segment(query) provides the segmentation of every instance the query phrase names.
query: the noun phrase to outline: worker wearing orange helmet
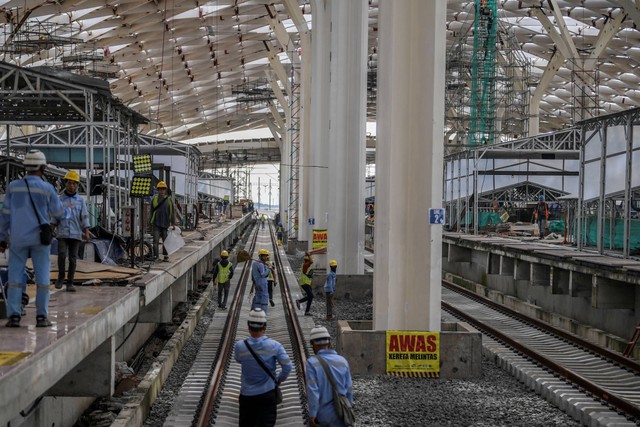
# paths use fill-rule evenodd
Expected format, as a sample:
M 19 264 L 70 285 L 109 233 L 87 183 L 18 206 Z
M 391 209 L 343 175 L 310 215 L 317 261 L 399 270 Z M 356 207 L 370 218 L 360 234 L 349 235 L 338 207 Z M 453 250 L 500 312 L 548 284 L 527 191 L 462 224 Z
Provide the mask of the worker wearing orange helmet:
M 58 245 L 58 277 L 54 287 L 61 290 L 64 284 L 65 276 L 66 259 L 69 258 L 69 266 L 66 287 L 66 291 L 71 292 L 75 292 L 74 281 L 78 253 L 81 240 L 87 241 L 90 239 L 89 228 L 89 214 L 85 200 L 77 194 L 77 189 L 80 181 L 78 172 L 70 171 L 64 176 L 65 184 L 65 188 L 63 192 L 59 197 L 64 209 L 64 217 L 56 225 Z
M 170 226 L 175 230 L 174 219 L 174 204 L 172 198 L 168 194 L 167 184 L 163 181 L 159 181 L 156 187 L 158 192 L 151 201 L 151 215 L 150 222 L 152 226 L 153 240 L 153 252 L 154 260 L 157 260 L 159 256 L 158 244 L 161 237 L 163 241 L 163 248 L 164 262 L 169 262 L 168 254 L 164 245 L 166 239 L 168 234 L 168 230 Z

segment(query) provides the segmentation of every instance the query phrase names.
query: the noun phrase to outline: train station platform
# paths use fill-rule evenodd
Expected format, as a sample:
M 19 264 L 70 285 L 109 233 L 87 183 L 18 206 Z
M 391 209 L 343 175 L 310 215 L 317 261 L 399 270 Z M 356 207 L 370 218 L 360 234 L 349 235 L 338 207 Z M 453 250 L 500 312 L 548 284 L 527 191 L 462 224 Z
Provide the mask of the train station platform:
M 529 315 L 533 316 L 615 350 L 622 352 L 640 319 L 640 261 L 578 250 L 572 246 L 546 243 L 537 239 L 522 239 L 444 232 L 443 237 L 443 278 L 447 279 Z
M 251 219 L 250 215 L 216 225 L 205 225 L 197 231 L 184 234 L 185 246 L 170 256 L 170 262 L 153 264 L 147 272 L 125 285 L 77 286 L 77 292 L 71 293 L 53 288 L 49 308 L 49 318 L 54 326 L 47 328 L 35 328 L 35 306 L 28 305 L 19 328 L 0 327 L 0 425 L 17 425 L 23 423 L 26 417 L 43 420 L 49 425 L 71 425 L 96 396 L 111 396 L 114 391 L 116 362 L 129 360 L 154 331 L 157 323 L 172 322 L 172 310 L 178 303 L 186 301 L 189 291 L 194 289 L 210 269 L 214 258 L 238 238 Z

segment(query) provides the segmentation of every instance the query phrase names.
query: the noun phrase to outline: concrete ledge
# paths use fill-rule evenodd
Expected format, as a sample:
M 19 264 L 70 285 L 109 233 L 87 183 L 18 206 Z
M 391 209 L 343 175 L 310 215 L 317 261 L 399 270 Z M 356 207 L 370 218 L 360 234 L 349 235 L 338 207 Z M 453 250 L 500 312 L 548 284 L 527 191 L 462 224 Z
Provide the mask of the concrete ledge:
M 385 353 L 386 349 L 386 330 L 376 331 L 372 330 L 372 321 L 352 321 L 340 320 L 338 324 L 337 351 L 349 361 L 352 374 L 369 375 L 386 375 Z M 482 375 L 481 363 L 482 355 L 482 334 L 466 323 L 447 322 L 442 324 L 442 329 L 440 335 L 440 378 L 451 379 L 476 378 Z
M 116 419 L 110 426 L 115 427 L 136 427 L 141 426 L 148 415 L 153 404 L 160 392 L 164 383 L 168 377 L 184 346 L 193 333 L 199 321 L 211 300 L 214 287 L 210 284 L 203 293 L 196 304 L 189 312 L 179 328 L 167 343 L 155 362 L 138 386 Z

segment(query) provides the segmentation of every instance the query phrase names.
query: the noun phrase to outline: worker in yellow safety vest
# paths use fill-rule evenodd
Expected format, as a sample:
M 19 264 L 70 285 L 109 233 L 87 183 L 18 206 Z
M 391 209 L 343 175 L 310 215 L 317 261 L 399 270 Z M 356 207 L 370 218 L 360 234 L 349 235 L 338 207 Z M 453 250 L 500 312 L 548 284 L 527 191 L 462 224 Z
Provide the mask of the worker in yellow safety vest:
M 299 277 L 299 283 L 301 287 L 305 294 L 305 297 L 296 301 L 296 305 L 299 311 L 301 308 L 301 303 L 306 301 L 305 315 L 311 316 L 310 309 L 314 297 L 313 294 L 312 286 L 313 268 L 313 260 L 311 254 L 305 254 L 304 261 L 300 276 Z
M 218 308 L 225 310 L 226 306 L 230 287 L 230 280 L 232 279 L 234 272 L 234 268 L 232 264 L 229 260 L 229 253 L 224 249 L 221 253 L 221 260 L 214 266 L 213 273 L 213 277 L 214 277 L 218 287 Z

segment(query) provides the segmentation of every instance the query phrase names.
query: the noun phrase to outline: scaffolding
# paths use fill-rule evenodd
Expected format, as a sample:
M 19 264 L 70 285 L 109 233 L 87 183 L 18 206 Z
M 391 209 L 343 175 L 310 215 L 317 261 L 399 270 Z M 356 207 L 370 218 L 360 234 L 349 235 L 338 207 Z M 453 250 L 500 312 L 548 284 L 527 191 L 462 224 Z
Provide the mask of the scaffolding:
M 292 61 L 291 76 L 291 82 L 290 111 L 291 122 L 289 127 L 291 148 L 290 159 L 289 198 L 287 230 L 287 234 L 288 238 L 297 239 L 299 210 L 298 206 L 299 200 L 300 159 L 301 129 L 301 86 L 295 73 L 300 73 L 300 69 L 296 69 L 295 65 Z
M 451 146 L 461 149 L 478 145 L 491 144 L 519 138 L 526 136 L 528 129 L 531 76 L 530 66 L 514 36 L 499 22 L 496 0 L 476 0 L 473 23 L 464 23 L 460 36 L 448 51 L 446 70 L 446 122 Z

